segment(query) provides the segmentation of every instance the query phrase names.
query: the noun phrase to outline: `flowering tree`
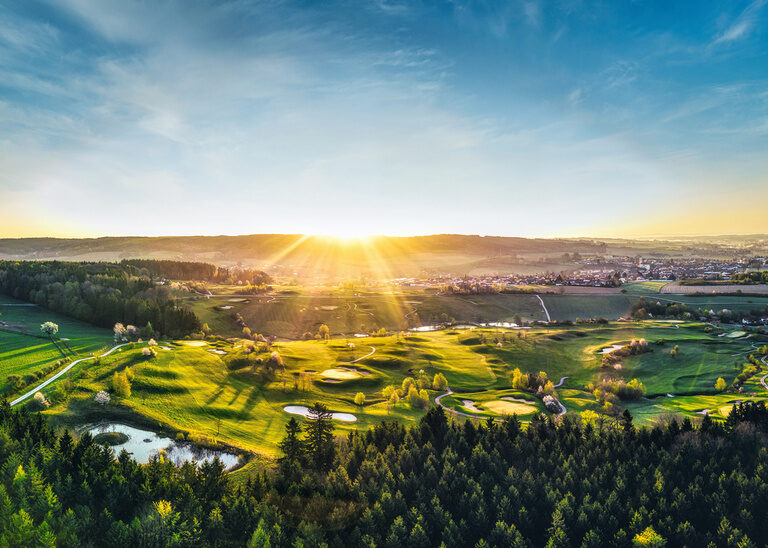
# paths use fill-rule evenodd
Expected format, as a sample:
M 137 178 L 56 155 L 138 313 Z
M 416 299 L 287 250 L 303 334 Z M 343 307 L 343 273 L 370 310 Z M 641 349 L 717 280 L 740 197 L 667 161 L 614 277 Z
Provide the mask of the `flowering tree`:
M 106 404 L 110 403 L 110 399 L 111 399 L 109 395 L 106 391 L 102 390 L 97 393 L 94 399 L 98 403 L 102 405 L 106 405 Z
M 40 328 L 42 333 L 47 335 L 52 338 L 53 336 L 57 334 L 59 329 L 58 325 L 49 321 L 42 324 Z
M 115 341 L 126 340 L 126 329 L 123 324 L 119 322 L 115 324 L 113 329 Z

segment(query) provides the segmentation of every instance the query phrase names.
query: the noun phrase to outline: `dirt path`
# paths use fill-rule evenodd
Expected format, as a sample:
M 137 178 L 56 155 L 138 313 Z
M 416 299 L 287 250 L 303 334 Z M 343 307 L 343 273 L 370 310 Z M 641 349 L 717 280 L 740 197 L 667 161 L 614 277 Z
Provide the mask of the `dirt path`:
M 94 359 L 91 355 L 90 357 L 86 357 L 75 360 L 52 377 L 28 392 L 11 402 L 10 405 L 14 406 L 31 396 L 35 393 L 43 389 L 63 375 L 73 367 L 81 362 Z M 114 346 L 100 357 L 106 356 L 118 349 L 130 343 L 125 343 Z
M 540 302 L 546 316 L 548 322 L 551 322 L 551 319 L 550 314 L 546 307 L 544 302 L 540 295 L 536 294 L 535 296 Z

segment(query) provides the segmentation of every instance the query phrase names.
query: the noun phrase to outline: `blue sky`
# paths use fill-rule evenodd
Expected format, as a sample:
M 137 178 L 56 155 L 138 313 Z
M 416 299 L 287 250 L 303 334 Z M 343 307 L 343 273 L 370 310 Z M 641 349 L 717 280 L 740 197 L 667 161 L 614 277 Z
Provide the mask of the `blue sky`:
M 166 234 L 235 234 L 268 232 L 362 234 L 469 233 L 534 236 L 606 236 L 768 232 L 760 205 L 768 195 L 768 2 L 536 1 L 399 2 L 394 0 L 219 2 L 156 1 L 12 0 L 0 4 L 0 236 Z

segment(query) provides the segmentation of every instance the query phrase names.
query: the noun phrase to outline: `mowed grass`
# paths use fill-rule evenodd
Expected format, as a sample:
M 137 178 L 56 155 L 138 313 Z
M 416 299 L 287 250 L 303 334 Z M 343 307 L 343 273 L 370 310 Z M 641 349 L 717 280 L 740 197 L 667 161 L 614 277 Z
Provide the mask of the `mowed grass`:
M 721 375 L 730 382 L 737 372 L 733 362 L 740 362 L 756 338 L 717 337 L 707 332 L 705 324 L 645 321 L 541 327 L 525 330 L 481 328 L 448 330 L 396 336 L 277 342 L 273 347 L 285 361 L 285 375 L 266 382 L 249 369 L 228 371 L 224 356 L 210 351 L 236 352 L 241 340 L 190 346 L 183 341 L 161 343 L 172 346 L 172 350 L 158 350 L 157 358 L 144 359 L 139 345 L 102 359 L 99 364 L 84 363 L 71 373 L 76 385 L 68 403 L 47 411 L 61 424 L 73 427 L 90 418 L 114 415 L 213 439 L 266 455 L 275 455 L 289 415 L 282 409 L 287 405 L 310 405 L 319 401 L 334 411 L 354 414 L 358 420 L 352 423 L 335 421 L 337 435 L 355 429 L 365 429 L 385 418 L 410 423 L 426 412 L 403 402 L 390 409 L 381 393 L 387 385 L 401 385 L 405 378 L 423 372 L 431 379 L 436 372 L 444 373 L 454 394 L 442 398 L 441 402 L 454 410 L 483 417 L 496 417 L 515 412 L 527 421 L 534 412 L 546 412 L 537 397 L 511 388 L 509 376 L 514 367 L 533 374 L 543 370 L 554 383 L 567 376 L 557 393 L 569 412 L 579 412 L 599 406 L 586 385 L 607 376 L 628 380 L 637 377 L 646 385 L 649 395 L 673 393 L 675 398 L 658 397 L 625 404 L 643 423 L 670 412 L 694 415 L 703 408 L 718 409 L 741 396 L 714 393 L 714 380 Z M 621 371 L 601 367 L 601 348 L 642 338 L 648 339 L 652 352 L 625 358 Z M 113 403 L 103 409 L 92 400 L 97 391 L 111 388 L 112 374 L 132 365 L 134 374 L 131 397 L 123 400 L 113 395 Z M 357 392 L 363 392 L 367 401 L 362 407 L 353 403 Z M 462 400 L 472 401 L 480 413 L 469 410 Z M 675 359 L 668 352 L 677 344 L 681 350 Z M 750 380 L 750 391 L 764 393 Z M 429 389 L 431 401 L 440 393 Z
M 553 321 L 559 321 L 595 318 L 601 318 L 613 320 L 626 316 L 630 313 L 632 304 L 638 298 L 620 294 L 596 295 L 569 295 L 541 295 Z
M 0 330 L 0 392 L 8 387 L 7 379 L 8 375 L 18 375 L 22 377 L 33 374 L 62 358 L 62 354 L 48 339 L 38 337 L 41 323 L 52 321 L 59 325 L 59 337 L 67 339 L 66 344 L 78 355 L 87 355 L 111 343 L 111 332 L 49 311 L 39 306 L 17 306 L 23 302 L 0 295 L 0 320 L 9 324 L 15 329 L 29 333 L 29 335 L 4 330 Z M 67 348 L 61 347 L 68 353 Z

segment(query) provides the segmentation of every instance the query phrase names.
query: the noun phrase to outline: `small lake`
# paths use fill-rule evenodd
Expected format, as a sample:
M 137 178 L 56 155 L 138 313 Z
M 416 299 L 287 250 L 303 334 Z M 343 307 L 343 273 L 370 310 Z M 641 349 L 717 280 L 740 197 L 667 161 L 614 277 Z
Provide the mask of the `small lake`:
M 408 331 L 419 332 L 424 332 L 435 331 L 443 329 L 445 329 L 445 326 L 441 325 L 426 325 L 418 327 L 412 328 Z
M 164 450 L 168 459 L 178 465 L 186 461 L 198 464 L 211 461 L 218 456 L 226 469 L 231 469 L 238 464 L 239 460 L 237 455 L 221 451 L 199 447 L 187 442 L 178 442 L 172 439 L 153 432 L 118 423 L 102 423 L 94 425 L 87 425 L 78 430 L 82 432 L 88 432 L 93 436 L 103 433 L 118 432 L 126 435 L 129 439 L 123 444 L 112 446 L 116 456 L 124 449 L 139 463 L 145 464 L 161 450 Z
M 309 412 L 309 408 L 305 406 L 301 405 L 288 405 L 284 407 L 284 411 L 290 414 L 297 414 L 308 418 Z M 354 422 L 357 420 L 355 415 L 349 413 L 339 412 L 332 412 L 332 419 L 339 420 L 345 422 Z

